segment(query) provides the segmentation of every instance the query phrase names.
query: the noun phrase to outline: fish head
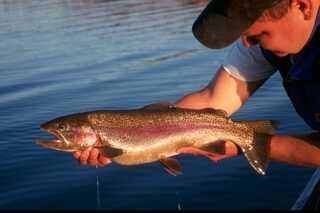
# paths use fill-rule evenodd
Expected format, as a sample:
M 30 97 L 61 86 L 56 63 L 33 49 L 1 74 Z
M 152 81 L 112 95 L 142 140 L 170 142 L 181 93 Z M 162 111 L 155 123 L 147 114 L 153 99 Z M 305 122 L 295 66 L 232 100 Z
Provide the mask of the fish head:
M 55 139 L 51 140 L 36 140 L 36 143 L 47 148 L 63 151 L 69 152 L 80 151 L 94 146 L 98 144 L 99 138 L 94 130 L 91 126 L 88 120 L 86 115 L 79 114 L 66 116 L 54 119 L 45 123 L 40 125 L 41 129 L 55 136 Z

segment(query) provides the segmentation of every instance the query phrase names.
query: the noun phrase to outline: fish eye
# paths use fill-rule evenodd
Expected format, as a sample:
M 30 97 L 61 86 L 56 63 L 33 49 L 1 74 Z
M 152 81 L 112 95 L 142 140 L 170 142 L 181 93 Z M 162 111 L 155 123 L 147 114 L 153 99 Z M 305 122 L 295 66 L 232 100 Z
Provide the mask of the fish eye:
M 60 124 L 57 126 L 57 130 L 59 131 L 63 131 L 67 129 L 66 128 L 64 125 Z

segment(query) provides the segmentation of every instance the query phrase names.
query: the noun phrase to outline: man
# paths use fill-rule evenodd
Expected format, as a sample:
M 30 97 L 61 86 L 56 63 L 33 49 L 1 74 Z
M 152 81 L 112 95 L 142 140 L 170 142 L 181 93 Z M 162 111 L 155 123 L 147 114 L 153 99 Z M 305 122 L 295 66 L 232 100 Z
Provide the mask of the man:
M 274 135 L 269 142 L 270 159 L 296 165 L 316 167 L 320 166 L 320 74 L 320 15 L 318 15 L 320 0 L 212 0 L 193 25 L 193 32 L 195 36 L 201 43 L 210 48 L 223 48 L 235 41 L 235 45 L 229 56 L 220 68 L 211 82 L 201 90 L 185 96 L 176 102 L 177 107 L 198 109 L 207 108 L 223 109 L 230 116 L 240 108 L 246 101 L 275 71 L 279 70 L 283 78 L 283 84 L 297 112 L 315 132 L 303 135 Z M 215 154 L 188 147 L 183 148 L 178 152 L 206 156 L 213 160 L 219 160 L 241 154 L 237 146 L 228 140 L 217 144 L 217 153 Z M 80 160 L 80 164 L 105 165 L 110 163 L 109 159 L 101 155 L 97 149 L 75 152 L 74 157 Z

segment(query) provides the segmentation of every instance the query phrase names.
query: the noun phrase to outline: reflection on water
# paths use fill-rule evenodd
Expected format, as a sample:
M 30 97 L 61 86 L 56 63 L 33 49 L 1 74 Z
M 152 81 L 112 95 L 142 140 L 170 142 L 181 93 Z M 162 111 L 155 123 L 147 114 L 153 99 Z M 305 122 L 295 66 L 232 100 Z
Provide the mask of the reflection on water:
M 266 177 L 257 176 L 242 156 L 231 159 L 215 164 L 206 159 L 189 156 L 177 156 L 183 167 L 183 175 L 176 177 L 169 176 L 158 163 L 129 167 L 114 165 L 98 169 L 82 166 L 69 154 L 47 150 L 37 146 L 32 142 L 37 138 L 50 137 L 39 130 L 39 125 L 43 122 L 58 116 L 76 112 L 100 109 L 128 109 L 154 102 L 167 100 L 173 101 L 185 94 L 203 87 L 212 77 L 228 50 L 209 50 L 199 44 L 192 35 L 191 28 L 193 22 L 208 1 L 174 0 L 41 0 L 0 0 L 0 71 L 1 75 L 0 82 L 0 209 L 15 210 L 19 209 L 36 210 L 40 209 L 71 210 L 99 209 L 112 210 L 170 210 L 289 209 L 305 185 L 313 170 L 274 162 L 270 164 Z M 279 75 L 274 75 L 234 117 L 240 119 L 278 119 L 281 125 L 279 133 L 301 132 L 310 130 L 295 113 L 280 84 Z

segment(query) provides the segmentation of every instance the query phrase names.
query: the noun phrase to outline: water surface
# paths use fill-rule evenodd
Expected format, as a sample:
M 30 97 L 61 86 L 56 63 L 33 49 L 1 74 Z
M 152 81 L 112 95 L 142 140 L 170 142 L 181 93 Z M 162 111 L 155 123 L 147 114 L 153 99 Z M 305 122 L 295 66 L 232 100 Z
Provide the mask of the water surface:
M 204 87 L 210 80 L 223 59 L 228 53 L 229 48 L 221 50 L 210 50 L 200 45 L 191 34 L 192 23 L 205 5 L 207 1 L 185 0 L 11 0 L 0 0 L 0 6 L 0 145 L 0 210 L 188 210 L 220 210 L 289 209 L 297 198 L 314 170 L 275 162 L 271 162 L 266 176 L 258 176 L 251 168 L 245 158 L 241 156 L 215 163 L 205 158 L 183 155 L 177 157 L 183 166 L 183 175 L 176 177 L 167 174 L 159 163 L 128 167 L 123 167 L 115 164 L 102 168 L 82 166 L 69 154 L 45 149 L 34 144 L 34 139 L 49 137 L 38 128 L 40 124 L 55 117 L 71 113 L 101 109 L 128 109 L 160 101 L 174 101 L 186 94 Z M 275 119 L 281 121 L 278 133 L 285 134 L 311 131 L 295 113 L 281 86 L 279 74 L 275 74 L 234 117 L 238 119 Z

